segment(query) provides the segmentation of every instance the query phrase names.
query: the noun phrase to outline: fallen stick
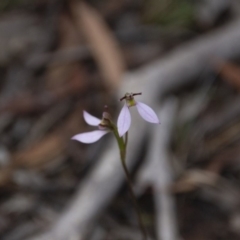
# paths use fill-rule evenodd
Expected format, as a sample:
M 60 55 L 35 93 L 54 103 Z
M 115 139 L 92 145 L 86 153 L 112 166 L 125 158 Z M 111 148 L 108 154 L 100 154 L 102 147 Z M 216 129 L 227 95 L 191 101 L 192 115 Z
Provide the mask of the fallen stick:
M 177 49 L 163 59 L 152 63 L 136 71 L 126 75 L 126 80 L 119 92 L 121 96 L 126 92 L 134 92 L 143 91 L 143 95 L 140 100 L 150 105 L 155 105 L 160 97 L 165 93 L 185 84 L 196 81 L 199 74 L 204 70 L 210 70 L 210 59 L 214 56 L 219 56 L 223 58 L 234 58 L 240 55 L 240 21 L 237 21 L 216 31 L 202 37 Z M 112 140 L 107 151 L 99 158 L 98 163 L 78 189 L 74 198 L 70 203 L 68 207 L 47 234 L 42 237 L 31 239 L 63 240 L 72 239 L 77 236 L 82 240 L 86 239 L 87 232 L 91 231 L 91 228 L 99 215 L 110 202 L 117 192 L 124 180 L 124 176 L 120 164 L 117 147 Z M 146 125 L 144 121 L 139 120 L 139 116 L 135 118 L 130 131 L 128 154 L 128 161 L 131 166 L 135 164 L 137 160 L 136 157 L 137 153 L 146 131 Z
M 174 198 L 170 192 L 168 187 L 172 184 L 173 176 L 168 151 L 169 145 L 171 138 L 177 107 L 177 103 L 176 99 L 170 98 L 164 104 L 162 108 L 159 112 L 162 120 L 161 121 L 162 129 L 160 127 L 153 131 L 149 145 L 150 145 L 146 159 L 147 159 L 139 171 L 137 179 L 137 183 L 142 189 L 149 186 L 153 186 L 156 214 L 156 231 L 158 239 L 165 240 L 175 240 L 179 239 L 178 232 L 175 201 Z
M 133 90 L 136 92 L 148 89 L 150 99 L 158 97 L 179 87 L 192 82 L 196 82 L 200 74 L 204 71 L 209 72 L 214 68 L 214 59 L 226 59 L 230 58 L 233 59 L 239 57 L 240 53 L 240 20 L 239 20 L 229 25 L 208 34 L 201 36 L 196 40 L 185 44 L 173 51 L 164 58 L 151 63 L 134 72 L 132 72 L 126 75 L 126 79 L 127 81 L 131 80 L 132 84 L 129 83 L 125 86 L 129 87 L 129 85 L 134 86 Z

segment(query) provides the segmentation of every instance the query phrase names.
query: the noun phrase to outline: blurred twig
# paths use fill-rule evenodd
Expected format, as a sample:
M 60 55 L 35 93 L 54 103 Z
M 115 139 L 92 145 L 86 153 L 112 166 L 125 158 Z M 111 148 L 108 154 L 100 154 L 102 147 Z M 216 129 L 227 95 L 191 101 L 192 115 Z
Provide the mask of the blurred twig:
M 154 196 L 156 208 L 156 217 L 157 221 L 156 228 L 158 239 L 165 240 L 178 240 L 178 229 L 176 219 L 174 198 L 169 191 L 169 187 L 172 183 L 172 170 L 170 164 L 168 150 L 169 144 L 171 137 L 172 130 L 175 118 L 176 112 L 177 103 L 175 99 L 168 99 L 163 106 L 161 111 L 159 111 L 161 119 L 161 123 L 162 127 L 157 128 L 151 135 L 150 148 L 147 156 L 147 160 L 143 166 L 142 166 L 138 176 L 138 182 L 141 188 L 148 185 L 152 185 L 154 190 Z

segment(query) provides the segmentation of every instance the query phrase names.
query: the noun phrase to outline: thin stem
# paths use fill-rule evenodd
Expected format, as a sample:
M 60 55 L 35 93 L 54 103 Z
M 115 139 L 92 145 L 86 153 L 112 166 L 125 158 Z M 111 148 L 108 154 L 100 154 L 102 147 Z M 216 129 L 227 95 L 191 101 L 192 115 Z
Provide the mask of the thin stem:
M 122 164 L 126 177 L 130 193 L 131 198 L 135 208 L 137 214 L 139 225 L 140 228 L 143 236 L 143 240 L 147 240 L 147 234 L 144 225 L 142 221 L 141 214 L 141 212 L 138 205 L 133 189 L 133 186 L 131 180 L 130 175 L 127 168 L 125 161 L 125 159 L 123 159 L 121 160 Z
M 121 161 L 124 171 L 127 181 L 130 193 L 131 198 L 134 205 L 138 220 L 139 227 L 142 233 L 143 240 L 147 240 L 147 233 L 142 220 L 141 216 L 141 212 L 137 202 L 137 200 L 133 190 L 133 186 L 129 172 L 126 165 L 126 152 L 128 137 L 128 133 L 126 133 L 125 139 L 125 143 L 123 139 L 123 138 L 119 136 L 118 132 L 115 128 L 114 130 L 114 134 L 117 140 L 120 152 Z
M 125 146 L 125 156 L 126 158 L 126 152 L 128 140 L 128 132 L 126 132 L 125 137 L 125 144 L 124 142 Z M 127 159 L 125 159 L 125 160 L 126 160 Z

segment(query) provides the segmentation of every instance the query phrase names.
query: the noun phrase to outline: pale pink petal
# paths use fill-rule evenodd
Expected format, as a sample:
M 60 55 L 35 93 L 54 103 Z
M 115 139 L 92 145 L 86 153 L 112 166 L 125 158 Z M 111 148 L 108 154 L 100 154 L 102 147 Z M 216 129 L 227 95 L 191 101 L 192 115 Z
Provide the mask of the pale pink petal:
M 129 130 L 131 122 L 131 117 L 129 109 L 126 103 L 125 103 L 119 115 L 117 122 L 118 131 L 121 138 L 128 130 Z
M 102 137 L 110 131 L 98 130 L 93 131 L 79 134 L 76 135 L 71 138 L 72 140 L 76 140 L 83 143 L 92 143 L 97 141 Z
M 154 112 L 152 108 L 151 108 L 147 105 L 143 103 L 139 102 L 136 102 L 136 106 L 139 113 L 142 118 L 147 121 L 153 123 L 159 124 L 160 122 L 158 117 L 155 112 Z
M 83 111 L 83 116 L 86 122 L 87 123 L 92 126 L 98 126 L 100 124 L 101 120 L 93 116 L 87 112 L 85 111 Z

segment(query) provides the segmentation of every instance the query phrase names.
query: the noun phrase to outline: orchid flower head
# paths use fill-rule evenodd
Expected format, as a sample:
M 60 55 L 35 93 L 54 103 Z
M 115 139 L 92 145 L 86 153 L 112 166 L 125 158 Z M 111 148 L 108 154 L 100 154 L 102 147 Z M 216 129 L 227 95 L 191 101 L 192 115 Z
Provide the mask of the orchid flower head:
M 138 112 L 143 119 L 151 123 L 159 124 L 160 122 L 158 117 L 154 110 L 147 105 L 134 99 L 134 96 L 143 94 L 141 93 L 126 93 L 120 100 L 120 101 L 125 100 L 124 106 L 123 107 L 119 115 L 117 122 L 118 131 L 121 138 L 129 129 L 131 124 L 131 117 L 129 109 L 131 107 L 136 106 Z
M 112 130 L 112 126 L 111 117 L 109 113 L 105 110 L 103 113 L 103 115 L 102 119 L 98 119 L 98 118 L 92 115 L 85 111 L 83 111 L 83 115 L 84 119 L 88 125 L 94 126 L 98 127 L 98 130 L 90 131 L 91 132 L 82 133 L 75 135 L 70 139 L 75 140 L 76 140 L 83 143 L 90 144 L 88 143 L 93 143 L 97 141 Z

